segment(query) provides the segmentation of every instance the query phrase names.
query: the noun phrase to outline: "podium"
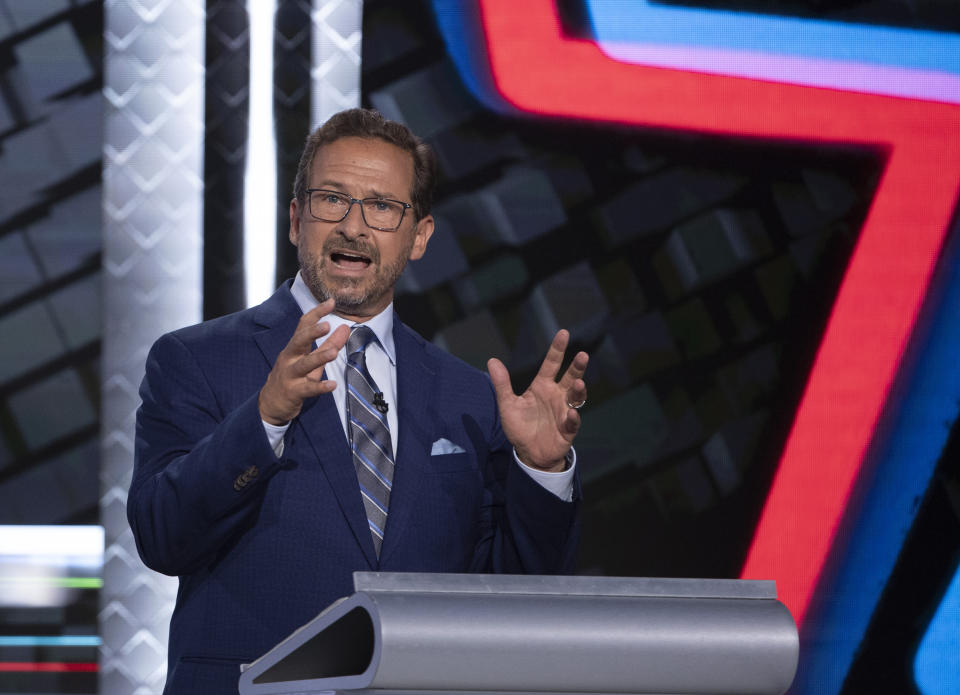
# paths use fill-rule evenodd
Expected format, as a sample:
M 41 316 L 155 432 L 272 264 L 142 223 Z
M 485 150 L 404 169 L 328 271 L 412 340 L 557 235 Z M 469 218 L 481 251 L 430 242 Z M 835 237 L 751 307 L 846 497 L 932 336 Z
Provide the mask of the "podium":
M 773 581 L 358 572 L 354 574 L 355 594 L 339 600 L 243 670 L 239 685 L 240 695 L 268 695 L 334 692 L 364 695 L 416 695 L 434 693 L 497 693 L 501 695 L 532 693 L 781 694 L 790 686 L 798 663 L 798 637 L 794 620 L 777 599 Z

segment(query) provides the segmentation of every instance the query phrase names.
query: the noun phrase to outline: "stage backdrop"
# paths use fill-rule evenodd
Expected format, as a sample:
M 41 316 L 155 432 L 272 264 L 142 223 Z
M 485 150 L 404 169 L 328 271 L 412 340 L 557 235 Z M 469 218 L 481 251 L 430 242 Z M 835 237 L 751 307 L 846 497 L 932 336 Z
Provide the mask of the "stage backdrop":
M 951 3 L 923 0 L 753 2 L 749 0 L 312 1 L 198 0 L 0 1 L 0 569 L 0 692 L 157 693 L 165 675 L 165 630 L 176 582 L 141 567 L 124 520 L 136 395 L 147 348 L 161 332 L 254 303 L 296 270 L 285 222 L 293 167 L 307 131 L 337 109 L 362 104 L 410 125 L 437 149 L 441 167 L 435 234 L 426 257 L 407 268 L 396 308 L 422 334 L 481 369 L 489 356 L 504 358 L 522 388 L 553 332 L 563 325 L 592 356 L 578 454 L 585 492 L 581 573 L 612 575 L 773 578 L 800 626 L 803 652 L 793 693 L 956 692 L 960 685 L 960 427 L 956 422 L 960 387 L 960 256 L 960 17 Z

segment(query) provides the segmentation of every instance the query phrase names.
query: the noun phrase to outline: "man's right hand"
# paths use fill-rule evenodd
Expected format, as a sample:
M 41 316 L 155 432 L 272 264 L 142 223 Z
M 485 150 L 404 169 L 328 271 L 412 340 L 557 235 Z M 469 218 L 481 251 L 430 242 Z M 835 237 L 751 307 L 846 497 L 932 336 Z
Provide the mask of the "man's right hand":
M 313 349 L 314 342 L 329 332 L 329 323 L 317 323 L 320 319 L 333 311 L 335 302 L 332 297 L 302 316 L 291 339 L 279 355 L 259 395 L 258 403 L 261 417 L 265 422 L 278 426 L 285 425 L 298 415 L 304 401 L 308 398 L 333 391 L 336 387 L 336 382 L 322 379 L 324 366 L 335 359 L 338 353 L 345 345 L 350 332 L 346 325 L 339 326 L 317 349 Z

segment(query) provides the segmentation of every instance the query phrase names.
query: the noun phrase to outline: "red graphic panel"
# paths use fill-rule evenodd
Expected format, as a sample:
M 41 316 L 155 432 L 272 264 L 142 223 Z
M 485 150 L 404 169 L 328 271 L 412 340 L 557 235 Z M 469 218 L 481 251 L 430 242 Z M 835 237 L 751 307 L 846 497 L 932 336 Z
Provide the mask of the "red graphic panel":
M 729 135 L 828 144 L 856 144 L 876 148 L 888 154 L 885 168 L 841 285 L 743 569 L 742 577 L 776 579 L 781 599 L 801 623 L 862 464 L 866 450 L 915 321 L 960 189 L 960 106 L 619 63 L 604 55 L 593 42 L 563 37 L 553 0 L 478 0 L 493 79 L 501 97 L 520 110 L 550 116 Z

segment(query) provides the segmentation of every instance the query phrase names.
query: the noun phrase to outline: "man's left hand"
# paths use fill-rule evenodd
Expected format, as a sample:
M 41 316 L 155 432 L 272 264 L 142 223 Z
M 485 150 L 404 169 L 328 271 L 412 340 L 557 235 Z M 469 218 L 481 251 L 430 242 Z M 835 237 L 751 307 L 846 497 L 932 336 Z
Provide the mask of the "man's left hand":
M 553 472 L 564 470 L 566 455 L 580 426 L 580 415 L 573 406 L 583 405 L 587 396 L 586 386 L 582 378 L 588 362 L 588 353 L 578 352 L 558 382 L 557 378 L 569 340 L 569 332 L 561 329 L 556 335 L 537 374 L 526 391 L 518 397 L 513 391 L 508 371 L 500 360 L 491 357 L 487 365 L 494 386 L 504 432 L 516 451 L 519 459 L 530 467 Z

